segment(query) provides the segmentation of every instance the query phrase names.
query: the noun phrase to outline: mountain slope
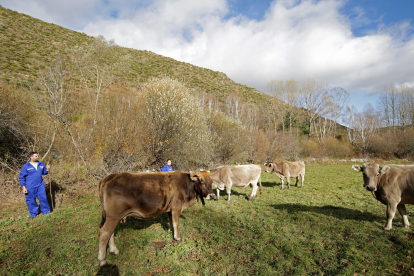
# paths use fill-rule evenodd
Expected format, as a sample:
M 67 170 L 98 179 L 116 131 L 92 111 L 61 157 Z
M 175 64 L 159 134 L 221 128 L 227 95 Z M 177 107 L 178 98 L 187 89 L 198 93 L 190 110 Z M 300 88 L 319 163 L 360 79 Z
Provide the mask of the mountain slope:
M 16 81 L 20 78 L 27 79 L 35 79 L 41 70 L 46 68 L 61 55 L 65 55 L 65 48 L 88 44 L 93 38 L 85 34 L 73 31 L 54 24 L 48 23 L 0 6 L 0 72 L 2 81 Z M 132 83 L 136 81 L 142 82 L 152 77 L 169 76 L 185 83 L 188 88 L 192 88 L 198 91 L 214 94 L 221 102 L 229 93 L 239 92 L 245 102 L 253 103 L 263 107 L 272 97 L 253 88 L 234 82 L 223 73 L 199 67 L 146 51 L 123 48 L 132 58 L 131 71 L 128 81 Z

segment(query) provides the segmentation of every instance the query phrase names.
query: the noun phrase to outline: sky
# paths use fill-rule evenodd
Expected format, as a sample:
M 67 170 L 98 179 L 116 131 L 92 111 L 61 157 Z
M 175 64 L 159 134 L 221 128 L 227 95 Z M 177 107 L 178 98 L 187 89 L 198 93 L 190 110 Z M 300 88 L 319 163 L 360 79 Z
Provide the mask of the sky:
M 224 73 L 233 80 L 267 93 L 266 84 L 272 80 L 294 79 L 300 82 L 312 79 L 325 83 L 332 87 L 342 87 L 350 93 L 349 106 L 354 106 L 361 111 L 368 102 L 376 106 L 379 95 L 385 87 L 394 84 L 414 87 L 414 0 L 276 0 L 272 1 L 258 0 L 216 0 L 202 1 L 180 0 L 70 0 L 0 0 L 2 6 L 63 27 L 95 36 L 101 34 L 108 39 L 113 39 L 120 46 L 149 51 L 195 65 Z

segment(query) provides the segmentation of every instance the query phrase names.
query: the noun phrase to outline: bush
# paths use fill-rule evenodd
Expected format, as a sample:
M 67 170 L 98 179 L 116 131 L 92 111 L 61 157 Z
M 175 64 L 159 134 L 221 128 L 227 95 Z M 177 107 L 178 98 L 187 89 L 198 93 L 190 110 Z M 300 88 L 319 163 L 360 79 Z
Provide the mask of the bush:
M 216 163 L 217 162 L 228 163 L 228 162 L 245 160 L 248 158 L 247 153 L 247 148 L 249 140 L 248 137 L 247 132 L 242 124 L 232 119 L 219 111 L 213 111 L 208 117 L 208 124 L 213 146 L 213 153 L 212 157 Z
M 380 133 L 373 135 L 369 138 L 367 150 L 368 153 L 375 157 L 380 158 L 387 160 L 393 159 L 396 151 L 396 138 L 394 133 L 390 132 L 382 132 L 384 133 Z
M 402 131 L 398 133 L 397 146 L 396 151 L 396 155 L 400 158 L 407 158 L 414 161 L 414 128 L 412 127 L 404 132 L 402 132 Z
M 167 159 L 172 159 L 175 165 L 180 169 L 186 170 L 202 164 L 208 163 L 210 159 L 211 147 L 211 142 L 208 132 L 206 117 L 194 97 L 190 94 L 185 86 L 178 81 L 167 78 L 153 79 L 143 84 L 139 96 L 140 106 L 138 107 L 140 111 L 139 120 L 140 118 L 138 137 L 147 157 L 147 163 L 148 165 L 161 167 Z
M 323 151 L 325 156 L 333 158 L 348 158 L 352 156 L 353 156 L 353 152 L 351 142 L 350 144 L 348 140 L 343 141 L 339 141 L 338 139 L 334 138 L 329 138 L 324 141 L 323 145 L 324 149 Z
M 272 133 L 268 134 L 270 142 L 270 145 L 267 157 L 268 160 L 275 160 L 280 159 L 289 160 L 293 161 L 299 158 L 300 149 L 299 138 L 295 136 L 292 136 L 288 134 L 284 134 L 279 132 L 280 133 Z

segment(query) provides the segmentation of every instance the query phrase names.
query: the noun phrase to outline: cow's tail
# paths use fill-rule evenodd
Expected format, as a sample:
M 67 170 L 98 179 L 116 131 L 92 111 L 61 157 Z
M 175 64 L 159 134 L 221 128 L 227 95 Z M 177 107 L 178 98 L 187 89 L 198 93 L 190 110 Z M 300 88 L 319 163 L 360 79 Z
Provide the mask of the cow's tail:
M 260 191 L 261 196 L 262 194 L 262 188 L 261 179 L 261 175 L 260 175 L 259 179 Z
M 102 220 L 101 221 L 99 227 L 101 228 L 104 224 L 106 220 L 106 215 L 104 206 L 105 206 L 104 202 L 104 198 L 103 193 L 105 182 L 104 183 L 105 178 L 101 180 L 99 184 L 99 195 L 101 203 Z

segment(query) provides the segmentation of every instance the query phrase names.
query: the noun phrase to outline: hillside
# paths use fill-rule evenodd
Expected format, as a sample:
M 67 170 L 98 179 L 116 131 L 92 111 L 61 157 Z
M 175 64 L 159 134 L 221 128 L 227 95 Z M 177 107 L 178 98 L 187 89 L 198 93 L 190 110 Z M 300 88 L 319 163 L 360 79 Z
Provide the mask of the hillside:
M 73 31 L 54 24 L 48 23 L 0 6 L 0 66 L 1 81 L 14 82 L 20 78 L 27 79 L 32 79 L 36 78 L 40 70 L 44 69 L 60 56 L 65 54 L 65 48 L 77 45 L 87 45 L 93 38 L 85 34 Z M 132 86 L 136 81 L 143 82 L 152 77 L 169 76 L 182 82 L 189 88 L 193 88 L 200 92 L 215 94 L 221 102 L 227 94 L 237 91 L 243 96 L 243 100 L 261 106 L 269 101 L 271 97 L 253 88 L 234 82 L 223 73 L 196 66 L 156 54 L 152 52 L 123 48 L 126 54 L 130 55 L 132 59 L 131 70 L 128 80 Z

